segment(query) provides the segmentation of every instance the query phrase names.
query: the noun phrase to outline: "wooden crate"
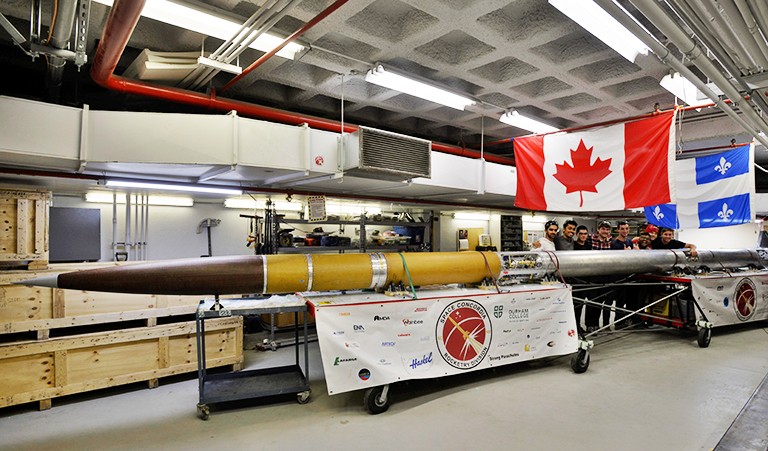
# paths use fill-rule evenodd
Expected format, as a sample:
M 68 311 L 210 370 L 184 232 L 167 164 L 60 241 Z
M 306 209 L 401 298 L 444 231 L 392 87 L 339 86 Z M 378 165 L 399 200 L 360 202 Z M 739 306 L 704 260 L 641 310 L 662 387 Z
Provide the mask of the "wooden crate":
M 48 226 L 50 191 L 5 190 L 0 190 L 0 262 L 7 264 L 18 264 L 29 265 L 30 269 L 37 269 L 47 267 L 49 256 L 49 235 Z
M 41 410 L 51 407 L 51 398 L 141 381 L 150 381 L 150 386 L 156 385 L 158 378 L 197 370 L 197 359 L 194 321 L 79 335 L 45 340 L 0 344 L 0 407 L 39 401 Z M 208 367 L 233 365 L 238 369 L 242 364 L 243 333 L 241 316 L 226 318 L 219 318 L 206 321 L 206 358 Z
M 0 334 L 36 331 L 39 339 L 47 338 L 51 329 L 135 320 L 146 320 L 147 327 L 156 324 L 157 318 L 194 313 L 201 298 L 200 296 L 145 295 L 96 292 L 16 285 L 12 283 L 48 274 L 79 269 L 89 269 L 114 265 L 114 262 L 103 263 L 52 265 L 50 271 L 0 271 Z
M 270 325 L 276 328 L 281 328 L 292 327 L 296 324 L 294 319 L 294 313 L 278 313 L 274 315 L 274 324 L 272 324 L 272 315 L 268 314 L 262 314 L 261 319 L 264 324 Z M 298 317 L 298 324 L 301 326 L 304 320 L 304 312 L 299 312 Z M 307 320 L 308 324 L 313 324 L 316 320 L 310 315 Z

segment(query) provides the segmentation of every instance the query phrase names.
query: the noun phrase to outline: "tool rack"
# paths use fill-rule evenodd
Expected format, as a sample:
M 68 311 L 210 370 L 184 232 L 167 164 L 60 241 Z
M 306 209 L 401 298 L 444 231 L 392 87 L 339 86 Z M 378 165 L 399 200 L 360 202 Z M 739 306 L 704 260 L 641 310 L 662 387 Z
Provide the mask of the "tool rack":
M 307 403 L 311 394 L 309 379 L 307 306 L 305 300 L 292 296 L 273 296 L 265 298 L 226 299 L 227 305 L 222 305 L 217 297 L 212 306 L 204 300 L 200 301 L 196 314 L 196 334 L 199 386 L 199 401 L 197 405 L 197 414 L 202 420 L 207 420 L 210 413 L 210 404 L 253 399 L 277 395 L 296 394 L 299 404 Z M 206 364 L 205 323 L 206 319 L 243 315 L 254 315 L 293 312 L 295 321 L 295 364 L 285 366 L 225 373 L 208 374 Z M 303 369 L 300 363 L 300 328 L 298 316 L 300 312 L 304 312 L 303 331 L 304 356 Z

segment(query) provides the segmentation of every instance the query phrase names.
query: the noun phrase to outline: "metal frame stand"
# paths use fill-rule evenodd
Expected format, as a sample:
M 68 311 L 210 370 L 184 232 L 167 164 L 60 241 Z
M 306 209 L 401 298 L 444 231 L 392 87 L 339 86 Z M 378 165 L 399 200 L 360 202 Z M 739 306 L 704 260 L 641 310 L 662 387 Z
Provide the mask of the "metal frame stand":
M 213 310 L 204 309 L 205 300 L 200 301 L 196 314 L 196 335 L 199 385 L 199 400 L 197 406 L 197 415 L 204 420 L 208 420 L 211 404 L 289 394 L 296 394 L 298 403 L 303 404 L 309 401 L 311 391 L 309 383 L 308 335 L 307 310 L 306 304 L 286 306 L 254 307 L 246 308 L 224 308 L 217 299 Z M 227 317 L 235 315 L 250 315 L 293 312 L 295 321 L 295 364 L 286 366 L 215 374 L 207 374 L 205 342 L 205 320 L 209 318 Z M 300 312 L 304 312 L 303 331 L 304 355 L 303 370 L 300 364 L 300 341 L 298 316 Z

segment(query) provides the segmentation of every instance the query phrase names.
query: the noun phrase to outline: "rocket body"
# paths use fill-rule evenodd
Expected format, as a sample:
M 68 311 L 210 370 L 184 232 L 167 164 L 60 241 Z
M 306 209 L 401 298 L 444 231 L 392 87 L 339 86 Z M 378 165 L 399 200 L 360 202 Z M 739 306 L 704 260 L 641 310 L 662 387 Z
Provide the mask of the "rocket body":
M 763 268 L 768 264 L 765 250 L 733 249 L 729 250 L 698 250 L 698 259 L 692 259 L 681 250 L 517 252 L 471 252 L 334 254 L 268 255 L 215 257 L 159 261 L 71 272 L 24 281 L 20 284 L 95 291 L 150 294 L 202 295 L 287 293 L 309 291 L 380 289 L 391 285 L 416 286 L 443 284 L 470 284 L 523 274 L 532 279 L 552 275 L 567 277 L 580 277 L 615 274 L 656 273 L 705 267 L 711 270 L 727 270 L 744 267 Z

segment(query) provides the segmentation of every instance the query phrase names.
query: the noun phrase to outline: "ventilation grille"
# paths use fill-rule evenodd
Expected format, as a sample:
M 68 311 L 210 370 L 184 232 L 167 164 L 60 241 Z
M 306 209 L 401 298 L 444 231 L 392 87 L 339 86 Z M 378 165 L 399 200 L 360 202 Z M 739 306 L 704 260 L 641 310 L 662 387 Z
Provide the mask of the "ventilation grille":
M 369 176 L 390 179 L 405 179 L 417 177 L 431 178 L 431 141 L 364 127 L 360 127 L 358 131 L 359 159 L 356 170 L 363 171 Z

